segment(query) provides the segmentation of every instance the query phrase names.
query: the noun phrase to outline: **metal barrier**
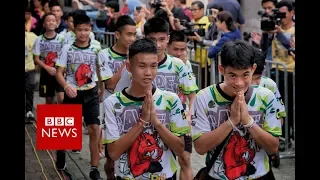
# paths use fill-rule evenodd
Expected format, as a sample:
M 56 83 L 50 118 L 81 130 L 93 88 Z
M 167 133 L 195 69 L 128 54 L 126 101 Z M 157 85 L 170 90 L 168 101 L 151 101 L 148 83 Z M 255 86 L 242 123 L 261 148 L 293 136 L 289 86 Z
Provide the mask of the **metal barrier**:
M 211 78 L 210 74 L 211 70 L 208 65 L 208 59 L 210 62 L 210 60 L 207 56 L 209 48 L 210 47 L 203 47 L 199 45 L 197 45 L 197 49 L 195 51 L 194 49 L 194 45 L 192 44 L 187 44 L 187 57 L 190 62 L 194 64 L 197 63 L 198 68 L 199 66 L 199 72 L 198 70 L 196 74 L 194 71 L 195 76 L 199 79 L 197 86 L 198 84 L 199 89 L 203 89 L 205 87 L 210 86 L 208 85 L 212 83 L 208 83 L 210 76 Z M 204 74 L 202 74 L 203 68 L 204 70 Z
M 266 72 L 266 76 L 270 78 L 271 78 L 274 73 L 275 75 L 275 81 L 277 85 L 278 88 L 279 86 L 279 67 L 282 67 L 284 71 L 282 71 L 284 74 L 284 80 L 283 84 L 284 88 L 284 94 L 281 94 L 282 98 L 284 95 L 284 101 L 286 113 L 286 117 L 284 121 L 285 129 L 285 138 L 280 137 L 280 141 L 281 140 L 285 142 L 285 151 L 280 153 L 280 158 L 284 159 L 287 158 L 294 158 L 295 156 L 295 151 L 294 142 L 291 148 L 289 148 L 289 130 L 289 116 L 290 118 L 289 109 L 289 99 L 288 95 L 289 93 L 288 82 L 289 84 L 288 75 L 288 70 L 285 64 L 284 63 L 276 62 L 270 60 L 266 60 L 265 70 Z M 293 88 L 289 90 L 292 91 L 293 97 L 292 107 L 293 117 L 292 116 L 293 122 L 292 133 L 295 138 L 295 85 L 295 80 L 294 71 L 293 73 L 292 81 L 293 87 Z
M 116 40 L 114 32 L 108 32 L 97 31 L 93 32 L 95 36 L 95 39 L 101 43 L 101 48 L 106 48 L 111 47 L 115 44 Z

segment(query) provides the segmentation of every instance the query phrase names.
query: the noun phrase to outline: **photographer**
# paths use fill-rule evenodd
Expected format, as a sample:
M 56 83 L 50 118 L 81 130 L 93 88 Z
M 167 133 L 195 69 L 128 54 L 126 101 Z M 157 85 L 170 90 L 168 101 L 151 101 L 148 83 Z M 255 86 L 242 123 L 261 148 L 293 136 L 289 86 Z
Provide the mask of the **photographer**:
M 264 54 L 266 54 L 266 59 L 271 60 L 272 60 L 271 49 L 271 43 L 273 38 L 273 34 L 265 31 L 262 31 L 262 34 L 257 32 L 252 32 L 251 34 L 251 38 L 254 46 L 256 46 L 261 49 Z M 261 4 L 267 16 L 268 15 L 273 15 L 273 8 L 274 10 L 277 3 L 277 0 L 262 0 Z
M 272 41 L 272 53 L 273 61 L 285 64 L 287 71 L 287 82 L 285 82 L 285 70 L 282 66 L 278 66 L 279 72 L 278 77 L 279 75 L 279 90 L 282 95 L 288 97 L 288 104 L 285 105 L 288 107 L 288 117 L 289 133 L 293 130 L 293 91 L 294 88 L 293 83 L 293 74 L 295 66 L 295 61 L 294 57 L 290 54 L 294 49 L 295 24 L 293 20 L 294 12 L 294 8 L 292 2 L 283 0 L 276 4 L 276 8 L 278 8 L 280 13 L 285 14 L 285 18 L 281 18 L 280 26 L 275 28 L 275 30 L 270 32 L 275 34 L 274 38 Z M 294 138 L 293 134 L 289 134 L 289 141 Z M 277 66 L 273 65 L 271 70 L 275 71 Z M 285 86 L 289 87 L 288 88 L 288 94 L 285 93 Z M 272 77 L 274 81 L 276 78 L 273 72 Z
M 175 22 L 175 20 L 190 22 L 190 20 L 188 16 L 184 13 L 183 9 L 175 7 L 174 6 L 174 0 L 153 0 L 151 4 L 152 8 L 154 8 L 154 12 L 155 12 L 153 17 L 163 18 L 164 19 L 169 23 L 170 27 L 170 32 L 173 30 L 178 30 L 178 27 L 176 27 Z
M 191 11 L 193 20 L 192 21 L 193 24 L 192 29 L 197 29 L 204 33 L 198 35 L 202 36 L 201 37 L 205 36 L 205 31 L 206 33 L 210 24 L 208 17 L 204 15 L 204 4 L 200 1 L 193 1 L 191 5 Z M 202 51 L 198 46 L 195 51 L 195 58 L 191 60 L 194 60 L 199 63 L 200 63 L 201 67 L 202 81 L 202 88 L 206 86 L 206 84 L 204 83 L 210 84 L 210 78 L 207 78 L 207 82 L 205 82 L 205 77 L 204 79 L 206 68 L 210 63 L 209 59 L 207 57 L 207 51 L 203 49 Z M 192 36 L 188 35 L 188 40 L 193 41 L 197 42 L 198 38 L 193 32 Z
M 211 23 L 209 26 L 205 36 L 203 37 L 199 36 L 199 34 L 197 33 L 195 33 L 196 37 L 195 39 L 199 44 L 204 45 L 210 46 L 213 44 L 214 40 L 218 39 L 221 37 L 221 33 L 219 29 L 217 27 L 215 23 L 216 23 L 216 20 L 217 14 L 223 10 L 222 6 L 221 6 L 217 4 L 210 4 L 210 7 L 209 5 L 207 6 L 208 16 L 209 22 Z

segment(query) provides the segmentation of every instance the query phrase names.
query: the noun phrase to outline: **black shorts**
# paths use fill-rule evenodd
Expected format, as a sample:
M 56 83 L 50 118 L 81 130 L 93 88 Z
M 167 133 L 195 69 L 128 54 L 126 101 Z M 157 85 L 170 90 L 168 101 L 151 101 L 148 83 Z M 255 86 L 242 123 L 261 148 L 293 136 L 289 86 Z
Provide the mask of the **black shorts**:
M 87 126 L 93 124 L 101 125 L 100 124 L 100 119 L 98 118 L 100 114 L 99 111 L 99 103 L 98 88 L 97 86 L 89 90 L 87 90 L 77 91 L 77 96 L 74 98 L 70 98 L 65 94 L 63 102 L 63 104 L 81 104 L 82 106 L 82 113 L 84 118 L 84 122 L 85 122 Z
M 111 159 L 111 157 L 110 157 L 108 152 L 107 147 L 108 144 L 104 144 L 105 148 L 104 147 L 105 151 L 105 156 L 107 159 Z
M 51 76 L 45 69 L 41 68 L 40 73 L 40 81 L 39 86 L 40 84 L 39 93 L 40 97 L 53 97 L 55 96 L 55 92 L 64 92 L 64 90 L 57 81 L 55 77 L 56 76 Z
M 185 144 L 184 151 L 186 151 L 190 153 L 192 153 L 192 137 L 190 136 L 184 135 L 184 142 Z

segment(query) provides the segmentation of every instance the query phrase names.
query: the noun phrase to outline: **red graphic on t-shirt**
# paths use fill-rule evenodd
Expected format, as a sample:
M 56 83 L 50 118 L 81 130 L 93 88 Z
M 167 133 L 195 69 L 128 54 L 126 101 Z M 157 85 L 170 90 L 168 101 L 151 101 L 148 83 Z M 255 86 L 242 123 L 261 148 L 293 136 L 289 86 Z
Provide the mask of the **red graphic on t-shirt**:
M 225 173 L 228 179 L 236 179 L 242 176 L 248 176 L 255 173 L 256 170 L 254 166 L 250 164 L 255 156 L 255 151 L 249 147 L 249 145 L 248 140 L 244 137 L 240 136 L 239 133 L 235 132 L 230 139 L 226 147 L 223 155 L 223 159 L 225 164 Z
M 85 84 L 92 82 L 91 80 L 92 74 L 92 72 L 90 66 L 87 64 L 81 64 L 78 68 L 76 72 L 75 71 L 75 76 L 77 83 L 79 87 L 83 86 Z
M 57 53 L 55 52 L 49 52 L 46 57 L 45 59 L 45 63 L 46 65 L 51 67 L 55 66 L 55 62 L 57 58 Z
M 160 148 L 156 139 L 157 135 L 156 131 L 152 135 L 148 133 L 142 133 L 135 141 L 129 150 L 129 154 L 128 156 L 129 162 L 129 166 L 130 170 L 134 177 L 137 177 L 147 172 L 153 173 L 157 172 L 161 172 L 163 168 L 161 164 L 158 162 L 161 158 L 163 153 L 163 149 Z

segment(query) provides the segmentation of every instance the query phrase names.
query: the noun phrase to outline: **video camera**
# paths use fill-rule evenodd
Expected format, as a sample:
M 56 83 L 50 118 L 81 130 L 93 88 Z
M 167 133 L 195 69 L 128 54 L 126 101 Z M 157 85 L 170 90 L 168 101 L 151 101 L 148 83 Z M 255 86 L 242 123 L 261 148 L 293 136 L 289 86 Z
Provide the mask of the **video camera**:
M 153 0 L 152 4 L 151 2 L 151 7 L 154 8 L 159 9 L 162 5 L 162 0 Z
M 280 25 L 281 19 L 285 18 L 286 16 L 287 15 L 283 12 L 279 12 L 279 9 L 275 8 L 276 9 L 272 9 L 272 11 L 273 13 L 268 14 L 264 9 L 258 11 L 258 15 L 262 16 L 261 17 L 261 30 L 266 31 L 270 31 L 275 30 L 276 26 L 276 25 Z
M 182 24 L 185 28 L 186 29 L 182 29 L 181 32 L 182 32 L 187 36 L 195 36 L 194 32 L 196 32 L 200 37 L 204 37 L 205 35 L 205 28 L 203 26 L 207 25 L 205 24 L 195 23 L 189 22 L 186 20 L 181 20 L 181 26 Z M 199 28 L 197 29 L 194 28 L 194 26 L 199 26 Z

